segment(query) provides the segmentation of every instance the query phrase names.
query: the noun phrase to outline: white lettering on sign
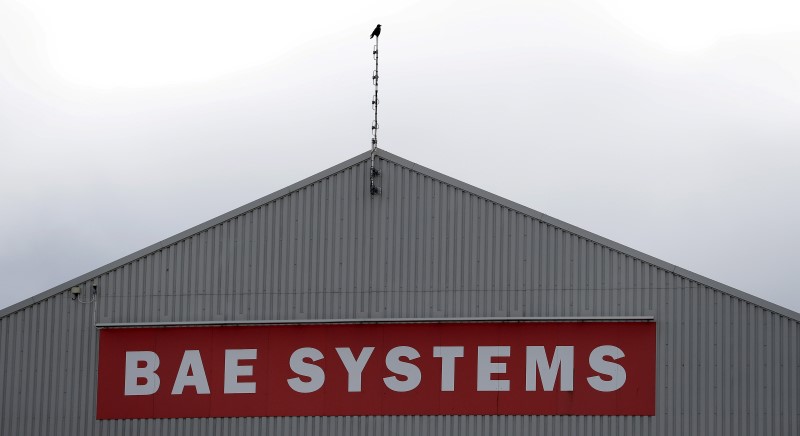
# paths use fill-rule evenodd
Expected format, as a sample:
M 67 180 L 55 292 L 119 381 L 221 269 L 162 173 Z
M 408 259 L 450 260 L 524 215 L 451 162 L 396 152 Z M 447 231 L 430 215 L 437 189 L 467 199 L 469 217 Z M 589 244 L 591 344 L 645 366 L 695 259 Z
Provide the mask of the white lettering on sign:
M 386 386 L 390 389 L 397 392 L 407 392 L 416 388 L 421 383 L 421 373 L 419 368 L 412 363 L 399 360 L 403 357 L 412 360 L 419 358 L 421 354 L 415 349 L 408 346 L 400 346 L 392 349 L 387 353 L 385 361 L 387 369 L 394 373 L 405 377 L 405 380 L 401 380 L 396 376 L 386 377 L 383 379 Z
M 602 392 L 611 392 L 620 389 L 625 383 L 627 376 L 625 369 L 619 364 L 605 360 L 604 357 L 608 356 L 615 360 L 619 359 L 625 356 L 622 350 L 617 347 L 610 345 L 603 345 L 594 349 L 590 355 L 589 360 L 590 367 L 595 371 L 599 373 L 610 377 L 610 380 L 605 380 L 599 376 L 595 376 L 587 378 L 588 383 L 596 390 Z
M 159 368 L 160 360 L 156 353 L 149 351 L 130 351 L 126 353 L 125 376 L 125 396 L 152 395 L 159 389 L 160 383 L 160 377 L 154 372 Z M 144 379 L 146 383 L 139 385 L 139 379 Z M 140 367 L 139 363 L 144 363 L 144 366 Z
M 348 392 L 360 392 L 362 384 L 361 379 L 362 373 L 365 366 L 375 348 L 376 347 L 364 347 L 361 352 L 358 358 L 354 357 L 350 348 L 336 348 L 337 353 L 339 354 L 340 358 L 348 373 Z
M 317 391 L 323 386 L 325 379 L 325 374 L 322 368 L 312 363 L 307 363 L 306 360 L 313 362 L 323 359 L 324 355 L 318 350 L 314 348 L 307 347 L 296 350 L 290 357 L 290 368 L 297 374 L 309 378 L 309 381 L 304 381 L 299 377 L 295 377 L 288 380 L 289 386 L 295 391 L 299 393 L 309 393 Z
M 441 382 L 441 391 L 446 392 L 451 392 L 455 390 L 455 359 L 464 357 L 464 346 L 435 346 L 433 349 L 433 356 L 442 359 Z
M 256 382 L 239 382 L 239 376 L 253 376 L 253 365 L 240 365 L 238 361 L 245 360 L 253 360 L 257 358 L 257 349 L 231 349 L 225 351 L 224 388 L 224 394 L 233 393 L 237 394 L 246 393 L 256 393 Z
M 545 346 L 525 346 L 525 391 L 537 391 L 540 381 L 543 391 L 554 391 L 559 380 L 558 391 L 574 392 L 574 346 L 555 346 L 552 359 L 548 359 Z M 159 389 L 161 377 L 156 373 L 161 363 L 158 354 L 152 351 L 128 351 L 125 355 L 124 396 L 154 395 Z M 589 357 L 589 367 L 598 374 L 585 378 L 590 387 L 599 392 L 612 392 L 620 389 L 627 380 L 626 369 L 617 361 L 626 355 L 617 346 L 603 345 L 593 349 Z M 410 346 L 397 346 L 387 351 L 384 362 L 386 369 L 394 374 L 382 378 L 386 388 L 396 392 L 409 392 L 419 387 L 423 380 L 422 370 L 413 361 L 422 357 L 418 350 Z M 476 391 L 509 391 L 511 383 L 508 378 L 507 362 L 495 360 L 512 356 L 511 346 L 477 346 Z M 289 367 L 296 376 L 285 379 L 293 391 L 304 394 L 318 391 L 324 386 L 326 375 L 324 367 L 314 363 L 324 359 L 324 354 L 316 348 L 304 347 L 296 350 L 289 356 Z M 226 349 L 224 353 L 223 390 L 224 394 L 251 394 L 257 391 L 256 381 L 243 381 L 239 378 L 254 376 L 253 364 L 245 362 L 257 359 L 257 349 Z M 211 394 L 210 387 L 200 350 L 185 350 L 171 390 L 172 395 L 184 395 L 187 388 L 194 388 L 197 394 Z M 347 372 L 347 392 L 361 392 L 363 372 L 376 347 L 363 347 L 356 358 L 350 347 L 334 348 Z M 441 360 L 441 392 L 455 392 L 456 362 L 465 356 L 465 346 L 433 346 L 431 355 Z
M 552 362 L 548 362 L 546 353 L 543 346 L 528 346 L 526 349 L 526 391 L 537 391 L 537 372 L 539 375 L 544 391 L 553 391 L 556 379 L 560 370 L 560 391 L 573 391 L 574 357 L 574 346 L 556 346 Z
M 98 333 L 96 419 L 160 419 L 254 417 L 400 416 L 656 416 L 658 349 L 656 323 L 651 320 L 600 321 L 510 319 L 506 321 L 449 319 L 337 321 L 318 325 L 292 321 L 284 325 L 186 325 L 99 329 Z
M 478 352 L 477 385 L 477 391 L 509 391 L 510 387 L 510 380 L 498 379 L 493 378 L 493 374 L 504 374 L 506 371 L 506 363 L 502 362 L 495 362 L 491 359 L 495 357 L 509 357 L 511 354 L 509 346 L 478 346 Z
M 186 386 L 193 386 L 198 394 L 211 394 L 199 350 L 186 350 L 179 368 L 172 391 L 172 395 L 182 394 Z

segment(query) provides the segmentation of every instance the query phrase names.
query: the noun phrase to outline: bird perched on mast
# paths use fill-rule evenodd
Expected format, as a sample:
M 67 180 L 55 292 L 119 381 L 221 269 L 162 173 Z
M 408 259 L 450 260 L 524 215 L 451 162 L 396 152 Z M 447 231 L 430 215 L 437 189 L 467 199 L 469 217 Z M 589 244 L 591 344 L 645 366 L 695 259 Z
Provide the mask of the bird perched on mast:
M 381 26 L 382 25 L 378 24 L 371 34 L 370 39 L 371 39 L 374 37 L 379 37 L 379 36 L 381 32 Z

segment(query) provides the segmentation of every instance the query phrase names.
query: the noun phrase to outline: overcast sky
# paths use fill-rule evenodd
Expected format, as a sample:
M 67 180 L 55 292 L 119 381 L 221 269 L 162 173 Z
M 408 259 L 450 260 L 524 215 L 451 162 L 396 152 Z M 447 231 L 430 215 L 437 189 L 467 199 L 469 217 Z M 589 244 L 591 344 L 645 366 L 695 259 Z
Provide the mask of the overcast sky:
M 656 5 L 638 0 L 583 1 L 433 1 L 351 2 L 152 0 L 0 0 L 0 307 L 6 307 L 366 151 L 370 145 L 372 44 L 368 37 L 376 23 L 382 23 L 380 146 L 388 151 L 692 271 L 800 312 L 800 43 L 800 3 L 796 0 L 673 0 Z

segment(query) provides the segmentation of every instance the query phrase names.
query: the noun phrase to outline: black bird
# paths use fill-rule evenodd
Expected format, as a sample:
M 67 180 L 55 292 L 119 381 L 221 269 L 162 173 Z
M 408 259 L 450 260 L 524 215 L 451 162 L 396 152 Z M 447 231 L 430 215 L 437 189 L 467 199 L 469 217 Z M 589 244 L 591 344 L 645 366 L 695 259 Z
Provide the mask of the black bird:
M 382 25 L 378 24 L 371 34 L 370 39 L 371 39 L 374 37 L 379 37 L 379 36 L 381 32 L 381 26 Z

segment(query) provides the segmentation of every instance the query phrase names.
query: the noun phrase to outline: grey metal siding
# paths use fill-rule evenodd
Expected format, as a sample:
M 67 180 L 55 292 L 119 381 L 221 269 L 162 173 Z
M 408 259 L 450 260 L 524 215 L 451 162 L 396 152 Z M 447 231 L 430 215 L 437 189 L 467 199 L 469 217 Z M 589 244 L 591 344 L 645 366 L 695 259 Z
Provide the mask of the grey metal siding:
M 512 208 L 390 160 L 380 159 L 382 195 L 371 199 L 365 182 L 368 166 L 360 162 L 96 276 L 99 293 L 96 304 L 80 304 L 66 291 L 0 318 L 0 435 L 196 435 L 250 434 L 387 435 L 423 434 L 704 435 L 798 434 L 800 422 L 800 366 L 798 321 L 675 273 Z M 539 416 L 337 417 L 94 421 L 98 338 L 94 323 L 272 319 L 393 318 L 557 316 L 649 316 L 657 321 L 657 411 L 654 417 Z M 80 284 L 88 293 L 93 279 Z

